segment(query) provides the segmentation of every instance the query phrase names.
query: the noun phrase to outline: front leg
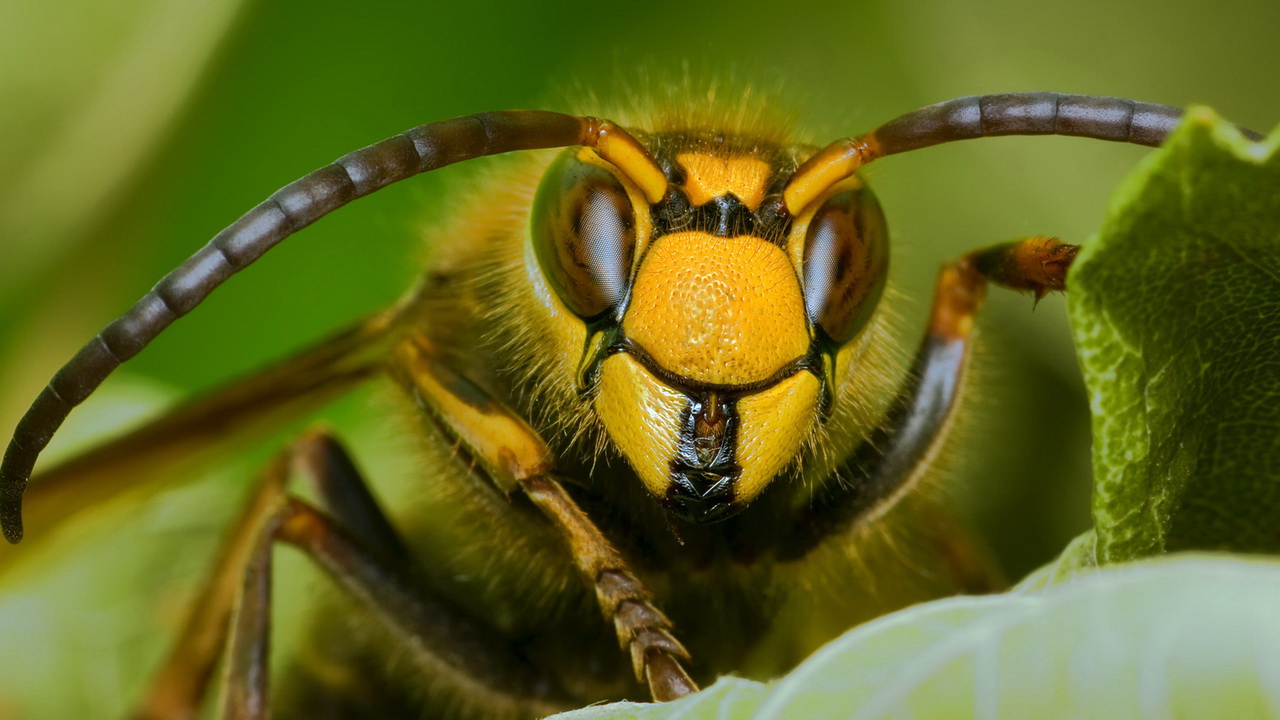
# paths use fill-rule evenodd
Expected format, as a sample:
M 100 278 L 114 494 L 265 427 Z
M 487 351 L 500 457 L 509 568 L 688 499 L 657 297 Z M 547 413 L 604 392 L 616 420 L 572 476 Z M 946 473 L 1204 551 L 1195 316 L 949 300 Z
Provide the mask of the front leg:
M 975 317 L 985 296 L 988 283 L 1034 294 L 1037 300 L 1052 290 L 1064 290 L 1066 274 L 1079 247 L 1043 237 L 1034 237 L 977 250 L 943 266 L 939 275 L 926 334 L 918 350 L 907 381 L 878 427 L 835 472 L 846 482 L 828 482 L 800 512 L 779 552 L 783 560 L 800 558 L 819 545 L 826 537 L 884 512 L 909 489 L 934 460 L 954 416 L 967 365 Z
M 581 577 L 594 592 L 606 621 L 614 625 L 621 647 L 630 654 L 637 680 L 647 684 L 656 701 L 672 700 L 698 690 L 681 665 L 690 656 L 671 633 L 672 623 L 652 602 L 653 597 L 622 556 L 551 474 L 552 460 L 548 448 L 536 432 L 497 400 L 443 363 L 423 336 L 413 336 L 400 341 L 392 351 L 392 375 L 415 397 L 420 407 L 475 460 L 488 478 L 504 493 L 522 492 L 538 507 L 563 539 Z

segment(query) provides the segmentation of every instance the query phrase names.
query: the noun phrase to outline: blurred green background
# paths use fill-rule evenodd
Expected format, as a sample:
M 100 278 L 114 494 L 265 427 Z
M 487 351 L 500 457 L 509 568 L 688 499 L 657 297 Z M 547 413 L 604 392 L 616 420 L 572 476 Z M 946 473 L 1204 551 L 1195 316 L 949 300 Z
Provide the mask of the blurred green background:
M 1265 131 L 1280 121 L 1275 75 L 1280 68 L 1280 4 L 1270 0 L 1125 4 L 1096 0 L 1053 4 L 1016 2 L 741 2 L 730 4 L 659 2 L 614 7 L 576 3 L 443 3 L 209 0 L 175 3 L 158 0 L 9 2 L 0 3 L 0 222 L 0 428 L 6 434 L 52 372 L 86 340 L 226 224 L 283 184 L 348 151 L 418 124 L 481 110 L 526 107 L 568 109 L 574 84 L 601 89 L 641 65 L 678 67 L 682 61 L 771 86 L 783 77 L 799 124 L 828 139 L 863 131 L 912 108 L 966 94 L 1037 89 L 1121 96 L 1175 105 L 1208 104 L 1239 124 Z M 414 279 L 420 223 L 449 212 L 447 190 L 467 171 L 450 169 L 393 187 L 337 213 L 285 243 L 170 330 L 112 381 L 183 396 L 259 367 L 398 297 Z M 1048 298 L 1032 313 L 1030 299 L 997 292 L 985 313 L 974 403 L 954 452 L 956 475 L 947 485 L 1004 560 L 1014 579 L 1047 559 L 1088 524 L 1088 418 L 1060 297 Z M 885 160 L 870 170 L 895 236 L 894 272 L 911 338 L 919 331 L 938 263 L 979 245 L 1039 232 L 1083 242 L 1097 226 L 1111 190 L 1146 151 L 1140 148 L 1059 138 L 1017 138 L 958 144 Z M 46 601 L 34 593 L 0 606 L 0 665 L 11 663 L 22 612 L 40 612 Z M 127 669 L 98 670 L 89 686 L 111 708 Z M 10 685 L 0 680 L 0 718 L 28 716 Z M 201 568 L 207 560 L 198 555 L 173 561 Z M 0 565 L 17 561 L 12 549 L 2 548 Z

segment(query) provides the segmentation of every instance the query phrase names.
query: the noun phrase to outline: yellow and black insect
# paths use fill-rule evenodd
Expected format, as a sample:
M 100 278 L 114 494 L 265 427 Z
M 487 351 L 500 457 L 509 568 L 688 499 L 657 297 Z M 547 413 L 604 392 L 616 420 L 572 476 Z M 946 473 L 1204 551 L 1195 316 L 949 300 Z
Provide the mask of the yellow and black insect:
M 19 424 L 0 468 L 0 520 L 10 543 L 23 539 L 23 499 L 35 460 L 66 417 L 112 372 L 225 281 L 284 238 L 348 202 L 416 174 L 473 158 L 522 150 L 565 148 L 512 163 L 454 224 L 436 232 L 432 264 L 404 300 L 283 363 L 200 399 L 39 477 L 30 489 L 33 527 L 130 481 L 130 464 L 198 445 L 226 428 L 301 406 L 379 376 L 391 379 L 419 426 L 423 493 L 438 507 L 425 521 L 383 511 L 347 452 L 327 430 L 306 433 L 265 469 L 174 649 L 139 704 L 138 717 L 187 717 L 202 705 L 216 663 L 223 662 L 222 705 L 228 717 L 392 717 L 429 710 L 475 717 L 530 717 L 644 691 L 659 701 L 679 697 L 721 673 L 778 673 L 796 658 L 759 656 L 786 627 L 772 619 L 786 601 L 819 626 L 836 627 L 858 619 L 845 608 L 803 603 L 813 586 L 857 576 L 844 550 L 865 526 L 909 491 L 938 453 L 963 381 L 973 321 L 989 283 L 1040 294 L 1062 288 L 1076 247 L 1039 236 L 974 252 L 942 267 L 925 336 L 907 372 L 885 372 L 894 339 L 881 299 L 890 259 L 885 217 L 857 171 L 877 158 L 945 142 L 997 135 L 1059 134 L 1158 146 L 1182 114 L 1174 108 L 1111 98 L 1026 92 L 963 98 L 911 112 L 864 135 L 816 148 L 762 125 L 740 107 L 614 122 L 538 111 L 493 112 L 424 125 L 351 154 L 285 187 L 228 227 L 83 348 L 51 381 Z M 289 676 L 267 697 L 272 546 L 293 544 L 325 570 L 377 628 L 353 635 L 343 622 L 319 626 Z M 450 555 L 485 554 L 483 583 L 459 583 Z M 293 474 L 311 479 L 317 501 L 300 500 L 286 484 Z M 91 484 L 106 468 L 116 484 Z

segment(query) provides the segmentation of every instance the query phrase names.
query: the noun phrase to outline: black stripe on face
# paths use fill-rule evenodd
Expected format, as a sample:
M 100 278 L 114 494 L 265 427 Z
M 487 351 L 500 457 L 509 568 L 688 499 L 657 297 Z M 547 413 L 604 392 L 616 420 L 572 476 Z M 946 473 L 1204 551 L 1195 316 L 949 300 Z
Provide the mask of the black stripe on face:
M 732 193 L 713 199 L 700 206 L 691 206 L 683 192 L 676 188 L 664 201 L 651 209 L 653 225 L 652 235 L 653 239 L 678 232 L 698 231 L 721 237 L 752 235 L 780 245 L 785 244 L 792 218 L 782 210 L 781 195 L 770 195 L 754 213 Z
M 670 463 L 670 484 L 663 503 L 674 515 L 694 524 L 706 524 L 727 518 L 745 507 L 734 503 L 736 495 L 735 482 L 743 470 L 736 462 L 738 419 L 735 401 L 715 392 L 709 392 L 690 398 L 691 402 L 682 419 L 682 426 L 677 444 L 677 456 Z

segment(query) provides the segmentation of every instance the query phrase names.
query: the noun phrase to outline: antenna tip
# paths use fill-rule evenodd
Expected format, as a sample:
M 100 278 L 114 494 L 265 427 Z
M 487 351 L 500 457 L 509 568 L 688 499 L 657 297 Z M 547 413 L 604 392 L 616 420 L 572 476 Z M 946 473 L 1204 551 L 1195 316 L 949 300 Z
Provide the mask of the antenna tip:
M 22 522 L 20 505 L 16 507 L 9 507 L 7 502 L 6 505 L 0 512 L 0 524 L 3 528 L 3 533 L 6 540 L 11 544 L 19 544 L 23 538 L 24 532 Z
M 26 477 L 18 481 L 7 473 L 0 472 L 0 527 L 6 540 L 12 544 L 17 544 L 23 539 L 22 501 L 26 485 Z

